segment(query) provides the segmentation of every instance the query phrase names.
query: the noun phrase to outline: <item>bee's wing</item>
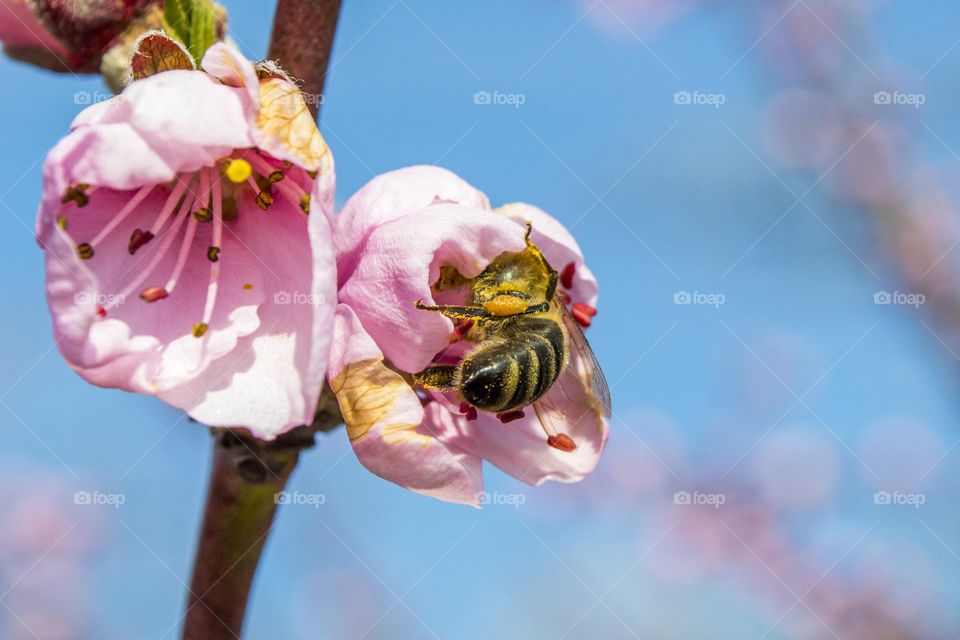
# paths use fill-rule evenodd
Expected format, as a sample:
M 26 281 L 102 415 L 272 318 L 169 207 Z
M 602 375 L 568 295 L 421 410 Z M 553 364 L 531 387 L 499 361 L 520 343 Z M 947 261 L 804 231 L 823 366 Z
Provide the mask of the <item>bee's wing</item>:
M 561 312 L 568 336 L 568 342 L 572 352 L 568 356 L 567 366 L 575 368 L 579 377 L 588 389 L 594 400 L 598 403 L 604 417 L 610 417 L 612 410 L 610 391 L 602 369 L 579 324 L 562 302 L 555 301 Z
M 561 301 L 553 301 L 562 316 L 568 338 L 567 358 L 560 375 L 550 391 L 532 405 L 540 422 L 548 433 L 564 432 L 570 427 L 580 426 L 583 419 L 591 415 L 597 418 L 609 418 L 611 414 L 611 402 L 609 389 L 601 368 L 580 327 Z M 577 407 L 576 416 L 569 413 L 571 407 Z

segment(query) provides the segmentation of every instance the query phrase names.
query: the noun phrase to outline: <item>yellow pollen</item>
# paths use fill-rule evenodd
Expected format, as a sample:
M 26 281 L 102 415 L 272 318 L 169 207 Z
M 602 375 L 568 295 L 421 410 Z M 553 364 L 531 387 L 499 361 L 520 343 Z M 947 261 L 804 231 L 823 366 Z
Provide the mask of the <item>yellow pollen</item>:
M 527 306 L 526 302 L 514 296 L 506 295 L 499 295 L 484 304 L 486 311 L 495 316 L 506 316 L 518 314 L 526 310 Z
M 245 290 L 251 290 L 253 287 L 253 285 L 249 283 L 246 283 L 242 285 L 242 288 Z
M 206 332 L 208 328 L 208 324 L 201 322 L 194 324 L 192 331 L 192 335 L 198 338 L 202 337 Z
M 249 178 L 252 173 L 252 167 L 248 161 L 241 159 L 231 159 L 224 172 L 227 178 L 232 182 L 238 184 L 245 182 Z

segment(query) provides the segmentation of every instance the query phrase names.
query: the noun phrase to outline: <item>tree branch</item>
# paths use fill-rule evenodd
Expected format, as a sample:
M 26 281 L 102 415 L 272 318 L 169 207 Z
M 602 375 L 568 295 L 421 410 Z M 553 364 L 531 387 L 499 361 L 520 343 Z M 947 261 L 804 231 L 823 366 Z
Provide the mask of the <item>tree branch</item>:
M 301 88 L 307 99 L 307 104 L 315 118 L 318 114 L 341 4 L 341 0 L 279 0 L 275 14 L 268 57 L 276 61 L 289 75 L 302 82 Z
M 271 529 L 278 502 L 277 496 L 284 488 L 297 463 L 300 450 L 313 444 L 313 430 L 303 428 L 289 432 L 272 443 L 264 443 L 229 430 L 214 430 L 214 453 L 206 505 L 196 556 L 182 636 L 184 640 L 235 640 L 240 637 L 247 602 L 260 556 Z

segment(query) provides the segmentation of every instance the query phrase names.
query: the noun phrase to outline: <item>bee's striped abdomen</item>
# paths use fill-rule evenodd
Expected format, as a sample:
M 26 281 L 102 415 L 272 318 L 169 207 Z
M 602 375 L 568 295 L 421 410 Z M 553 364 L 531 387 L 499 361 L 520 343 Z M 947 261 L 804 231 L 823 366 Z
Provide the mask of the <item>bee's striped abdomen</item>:
M 467 356 L 461 364 L 459 377 L 460 389 L 468 403 L 479 409 L 492 412 L 507 412 L 529 405 L 549 390 L 559 375 L 564 359 L 564 333 L 559 323 L 550 319 L 531 317 L 513 320 L 496 334 L 498 341 L 481 345 Z

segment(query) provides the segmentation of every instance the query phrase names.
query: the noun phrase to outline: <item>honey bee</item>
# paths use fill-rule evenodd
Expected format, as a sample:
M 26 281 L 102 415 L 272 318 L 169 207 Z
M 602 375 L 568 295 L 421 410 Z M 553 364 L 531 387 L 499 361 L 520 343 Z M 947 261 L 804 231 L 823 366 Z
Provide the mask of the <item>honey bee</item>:
M 456 364 L 435 364 L 414 375 L 414 382 L 427 389 L 454 390 L 462 401 L 461 411 L 474 419 L 478 410 L 497 414 L 503 423 L 522 417 L 524 408 L 532 404 L 550 445 L 565 452 L 575 450 L 576 442 L 555 427 L 555 420 L 575 421 L 581 417 L 565 415 L 563 405 L 569 406 L 571 396 L 582 398 L 581 408 L 609 418 L 611 411 L 609 390 L 601 369 L 578 323 L 568 310 L 562 292 L 558 290 L 558 274 L 530 239 L 531 227 L 528 223 L 525 250 L 501 254 L 475 278 L 466 279 L 451 267 L 444 267 L 433 290 L 467 289 L 468 299 L 464 305 L 426 305 L 420 300 L 415 303 L 418 309 L 438 312 L 458 323 L 457 334 L 472 345 Z M 579 389 L 567 391 L 558 382 L 565 371 L 574 371 Z M 556 386 L 567 399 L 567 403 L 550 402 L 546 396 Z

